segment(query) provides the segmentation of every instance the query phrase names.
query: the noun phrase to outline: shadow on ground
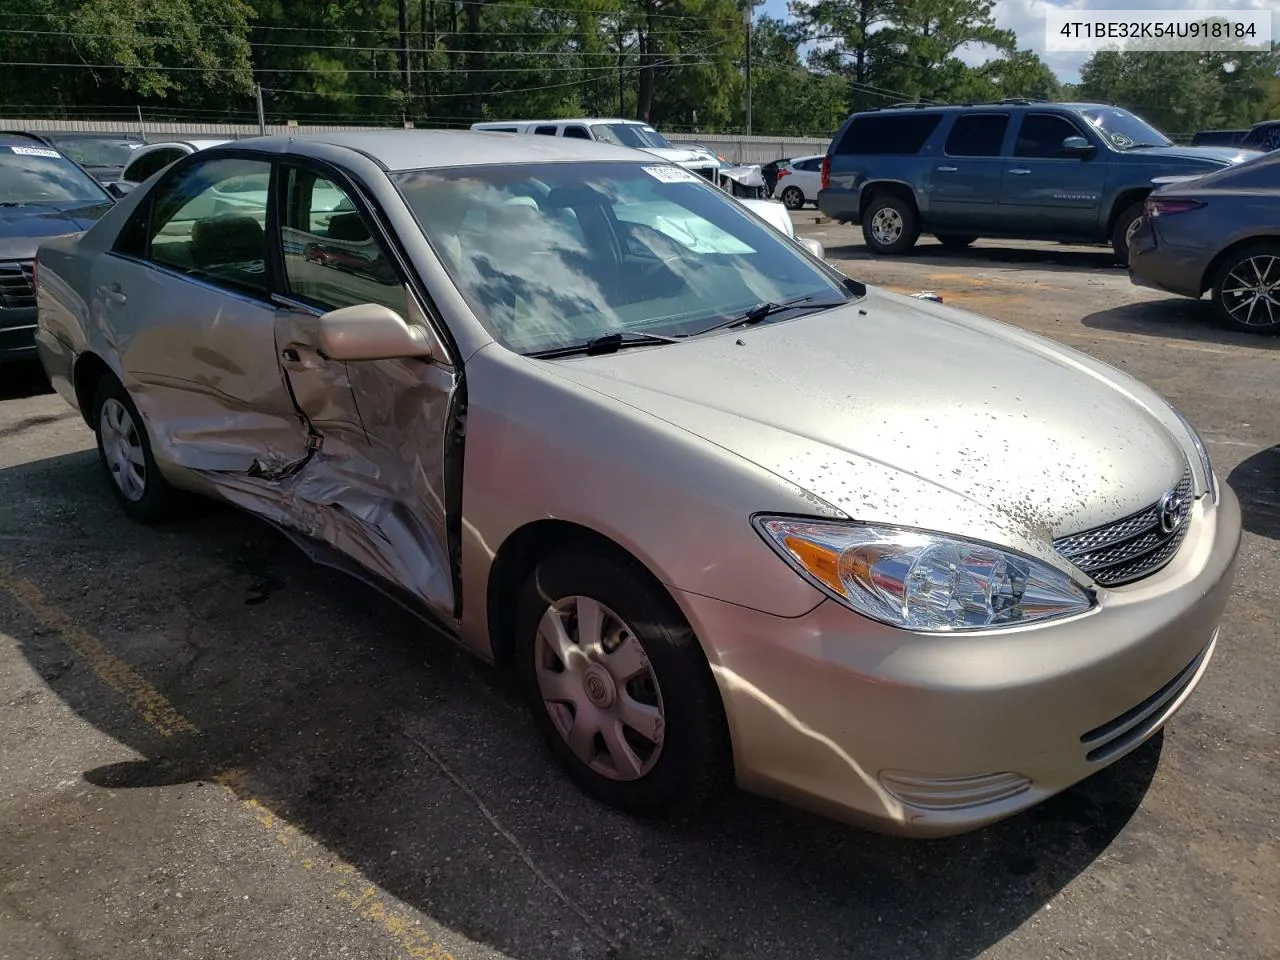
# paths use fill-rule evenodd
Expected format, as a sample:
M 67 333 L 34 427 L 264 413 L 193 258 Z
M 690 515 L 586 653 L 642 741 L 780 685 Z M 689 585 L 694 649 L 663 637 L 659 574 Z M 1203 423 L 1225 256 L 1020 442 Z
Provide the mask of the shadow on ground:
M 979 241 L 967 249 L 950 250 L 929 239 L 922 238 L 919 244 L 907 253 L 888 257 L 872 255 L 862 243 L 841 244 L 825 247 L 827 259 L 859 261 L 873 260 L 891 263 L 899 261 L 936 266 L 1000 267 L 1007 266 L 1029 266 L 1038 270 L 1067 272 L 1100 271 L 1117 274 L 1123 269 L 1116 262 L 1110 248 L 1057 245 L 1049 243 L 1033 246 L 1001 246 L 999 240 Z
M 25 537 L 0 537 L 0 555 L 43 595 L 159 689 L 200 732 L 164 739 L 143 725 L 48 626 L 20 607 L 7 628 L 50 688 L 85 720 L 141 753 L 143 760 L 83 772 L 89 783 L 117 790 L 207 780 L 227 770 L 243 771 L 243 789 L 361 871 L 371 882 L 454 930 L 521 960 L 565 957 L 564 936 L 577 925 L 591 956 L 702 960 L 747 956 L 838 957 L 972 957 L 1025 922 L 1108 847 L 1136 810 L 1154 775 L 1163 745 L 1159 736 L 1122 762 L 1029 813 L 978 833 L 946 841 L 914 842 L 878 837 L 738 793 L 700 820 L 671 824 L 630 819 L 590 802 L 552 768 L 522 710 L 489 669 L 432 636 L 422 624 L 363 586 L 311 565 L 272 529 L 220 506 L 177 524 L 151 530 L 130 523 L 116 511 L 91 451 L 0 471 L 0 494 L 15 504 Z M 96 870 L 124 861 L 119 883 L 129 883 L 128 850 L 140 838 L 95 836 Z
M 1084 327 L 1189 341 L 1268 349 L 1280 349 L 1280 337 L 1267 335 L 1243 333 L 1228 329 L 1217 323 L 1210 301 L 1176 297 L 1132 303 L 1087 315 L 1081 321 Z
M 1252 533 L 1273 539 L 1280 539 L 1280 445 L 1275 445 L 1259 452 L 1241 462 L 1229 475 L 1227 480 L 1240 501 L 1244 528 Z
M 0 401 L 25 398 L 45 394 L 53 393 L 53 389 L 39 363 L 24 362 L 0 364 Z

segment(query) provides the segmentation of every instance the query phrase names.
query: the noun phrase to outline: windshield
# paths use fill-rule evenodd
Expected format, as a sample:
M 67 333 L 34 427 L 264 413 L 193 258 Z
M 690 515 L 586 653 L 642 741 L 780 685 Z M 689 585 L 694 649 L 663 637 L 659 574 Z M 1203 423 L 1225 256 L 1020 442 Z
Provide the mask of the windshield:
M 54 203 L 75 202 L 100 203 L 111 198 L 94 180 L 55 150 L 42 145 L 0 144 L 0 204 Z
M 602 123 L 590 125 L 597 140 L 617 145 L 635 148 L 672 148 L 672 144 L 652 127 L 638 124 L 615 124 Z
M 64 155 L 85 166 L 123 167 L 131 158 L 134 151 L 144 145 L 138 142 L 114 137 L 94 138 L 85 137 L 63 138 L 52 136 L 50 138 Z
M 621 162 L 473 166 L 397 173 L 392 178 L 464 298 L 497 341 L 516 352 L 527 353 L 575 345 L 606 334 L 631 332 L 673 336 L 694 334 L 764 303 L 810 298 L 814 304 L 837 305 L 851 296 L 839 280 L 810 261 L 791 240 L 754 218 L 735 200 L 688 171 L 670 165 Z
M 1142 147 L 1169 146 L 1172 142 L 1148 123 L 1130 112 L 1119 108 L 1106 107 L 1104 108 L 1087 108 L 1080 111 L 1081 115 L 1105 136 L 1113 146 L 1121 150 Z

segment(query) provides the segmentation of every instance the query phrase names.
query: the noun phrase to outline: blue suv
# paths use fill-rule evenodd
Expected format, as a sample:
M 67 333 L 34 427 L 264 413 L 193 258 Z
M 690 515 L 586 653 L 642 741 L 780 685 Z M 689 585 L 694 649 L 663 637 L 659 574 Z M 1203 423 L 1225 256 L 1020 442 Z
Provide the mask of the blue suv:
M 875 254 L 900 254 L 912 248 L 922 232 L 934 234 L 945 246 L 961 249 L 980 237 L 1110 243 L 1121 262 L 1127 262 L 1127 238 L 1157 177 L 1200 175 L 1260 154 L 1240 147 L 1179 147 L 1133 113 L 1113 106 L 1084 103 L 1052 103 L 1019 99 L 976 105 L 907 104 L 854 114 L 836 131 L 824 161 L 818 207 L 837 222 L 860 222 L 868 249 Z

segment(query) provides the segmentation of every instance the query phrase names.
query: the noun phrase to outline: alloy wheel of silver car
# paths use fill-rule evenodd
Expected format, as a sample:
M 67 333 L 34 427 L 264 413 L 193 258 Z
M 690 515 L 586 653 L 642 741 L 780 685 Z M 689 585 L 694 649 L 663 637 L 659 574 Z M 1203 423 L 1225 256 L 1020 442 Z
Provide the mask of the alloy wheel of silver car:
M 547 608 L 539 623 L 534 653 L 537 684 L 545 706 L 559 735 L 578 759 L 595 772 L 611 780 L 630 781 L 644 777 L 656 764 L 662 752 L 665 718 L 661 691 L 645 650 L 633 630 L 607 606 L 586 596 L 564 597 Z
M 802 190 L 794 185 L 785 189 L 781 195 L 781 199 L 785 207 L 790 210 L 797 210 L 803 208 L 805 201 L 805 196 Z
M 876 242 L 884 246 L 888 246 L 896 242 L 902 235 L 904 231 L 904 223 L 901 214 L 891 207 L 880 207 L 873 215 L 871 226 L 872 233 Z
M 1257 254 L 1242 260 L 1230 269 L 1222 282 L 1219 296 L 1223 309 L 1233 322 L 1243 327 L 1274 327 L 1280 320 L 1280 258 L 1270 254 Z
M 125 498 L 135 502 L 141 500 L 146 492 L 147 477 L 146 460 L 138 428 L 129 412 L 121 402 L 110 397 L 102 404 L 99 419 L 99 429 L 103 452 L 112 478 Z

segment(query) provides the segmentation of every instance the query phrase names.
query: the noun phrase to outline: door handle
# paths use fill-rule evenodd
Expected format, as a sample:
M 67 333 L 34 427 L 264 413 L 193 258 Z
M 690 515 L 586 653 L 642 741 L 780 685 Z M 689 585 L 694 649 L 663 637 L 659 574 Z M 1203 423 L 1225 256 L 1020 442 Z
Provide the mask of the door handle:
M 109 285 L 102 285 L 97 288 L 97 292 L 99 296 L 108 301 L 120 304 L 127 302 L 127 297 L 122 291 L 119 282 L 114 282 Z
M 1032 172 L 1029 168 L 1010 168 L 1007 172 L 1013 175 L 1026 175 Z
M 293 348 L 285 348 L 282 352 L 282 358 L 288 362 L 300 362 L 300 357 L 298 351 Z
M 937 172 L 950 173 L 957 172 L 958 168 L 954 166 L 940 166 L 936 168 Z

